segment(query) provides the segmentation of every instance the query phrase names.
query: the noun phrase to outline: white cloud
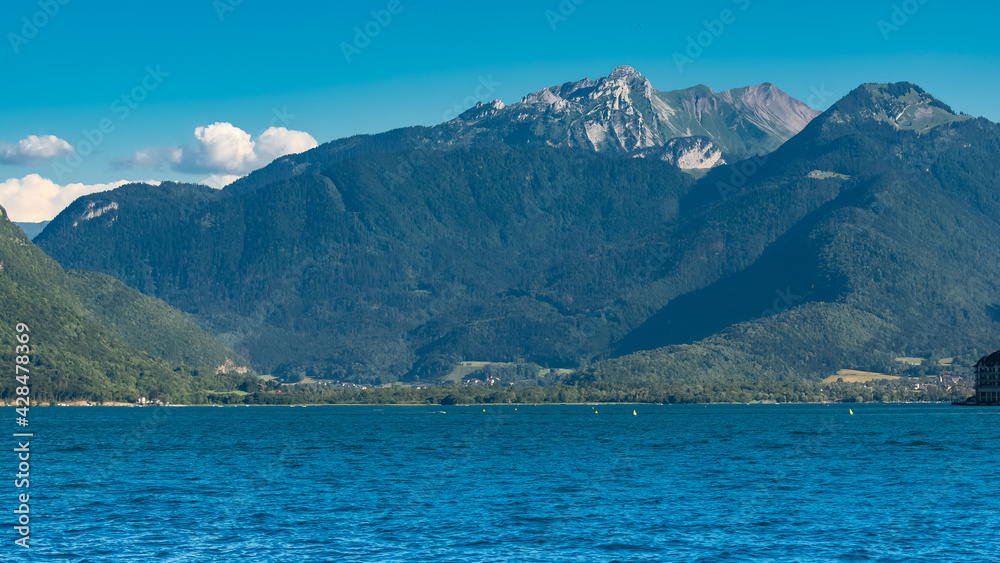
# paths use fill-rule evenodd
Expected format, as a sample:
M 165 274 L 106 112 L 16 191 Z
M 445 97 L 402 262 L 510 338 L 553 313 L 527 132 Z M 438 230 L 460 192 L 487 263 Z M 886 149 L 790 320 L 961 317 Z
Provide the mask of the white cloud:
M 317 141 L 306 132 L 290 130 L 283 127 L 270 127 L 254 140 L 249 133 L 229 123 L 217 122 L 210 125 L 197 127 L 194 132 L 197 143 L 193 149 L 185 145 L 177 147 L 154 147 L 136 152 L 131 158 L 113 163 L 118 168 L 137 168 L 158 169 L 165 165 L 177 172 L 199 174 L 211 174 L 211 179 L 218 181 L 229 176 L 241 176 L 268 164 L 276 158 L 289 154 L 300 153 L 318 146 Z
M 30 135 L 26 138 L 21 140 L 15 145 L 0 143 L 0 164 L 17 165 L 36 165 L 62 156 L 74 151 L 73 147 L 66 141 L 53 135 Z
M 64 185 L 59 185 L 52 181 L 37 174 L 31 174 L 21 179 L 12 178 L 0 183 L 0 203 L 6 210 L 11 221 L 38 222 L 52 219 L 67 206 L 79 197 L 97 192 L 110 190 L 132 182 L 122 180 L 105 184 L 88 185 L 79 183 Z M 159 182 L 145 182 L 154 184 Z
M 241 175 L 214 174 L 200 181 L 200 183 L 216 189 L 221 189 L 230 184 L 243 177 L 245 177 Z
M 318 146 L 317 142 L 310 134 L 300 131 L 289 130 L 283 127 L 271 127 L 259 136 L 256 143 L 256 155 L 263 166 L 282 156 L 301 153 Z
M 195 135 L 199 145 L 196 153 L 182 155 L 182 160 L 187 159 L 196 166 L 208 172 L 224 172 L 229 173 L 248 172 L 247 168 L 252 166 L 258 161 L 255 152 L 255 144 L 251 139 L 250 134 L 228 123 L 217 123 L 211 125 L 195 128 Z

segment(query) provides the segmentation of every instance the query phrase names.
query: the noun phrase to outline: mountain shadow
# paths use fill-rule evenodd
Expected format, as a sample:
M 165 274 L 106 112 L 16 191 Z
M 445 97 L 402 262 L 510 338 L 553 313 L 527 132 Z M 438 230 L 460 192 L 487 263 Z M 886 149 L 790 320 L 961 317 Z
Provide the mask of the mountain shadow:
M 816 242 L 811 237 L 812 230 L 834 210 L 856 203 L 861 191 L 854 189 L 819 207 L 780 237 L 752 264 L 742 271 L 703 288 L 677 297 L 642 324 L 627 334 L 613 347 L 615 356 L 672 345 L 694 343 L 736 324 L 779 313 L 810 302 L 835 301 L 845 290 L 846 279 L 841 276 L 825 277 Z

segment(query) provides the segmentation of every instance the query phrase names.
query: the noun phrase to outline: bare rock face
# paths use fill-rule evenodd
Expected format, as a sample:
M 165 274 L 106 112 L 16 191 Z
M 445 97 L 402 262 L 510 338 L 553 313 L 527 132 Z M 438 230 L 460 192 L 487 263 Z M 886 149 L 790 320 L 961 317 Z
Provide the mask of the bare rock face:
M 655 158 L 669 163 L 683 169 L 704 169 L 722 165 L 727 163 L 720 149 L 713 144 L 711 140 L 706 137 L 679 137 L 669 140 L 665 146 L 636 151 L 633 156 L 639 158 Z
M 538 146 L 581 148 L 612 156 L 658 158 L 684 168 L 708 168 L 770 153 L 807 126 L 820 113 L 768 83 L 718 92 L 702 85 L 671 91 L 656 90 L 647 78 L 632 67 L 622 65 L 597 80 L 588 78 L 534 91 L 509 106 L 498 100 L 478 103 L 453 119 L 431 127 L 409 127 L 372 135 L 359 135 L 333 141 L 301 154 L 286 155 L 226 187 L 227 192 L 238 194 L 250 192 L 276 181 L 306 174 L 320 174 L 328 167 L 347 158 L 370 153 L 491 145 Z
M 519 146 L 534 145 L 583 148 L 614 156 L 658 158 L 688 169 L 712 167 L 769 153 L 797 134 L 820 114 L 769 83 L 717 92 L 703 85 L 670 91 L 657 90 L 638 70 L 625 65 L 616 68 L 607 76 L 546 87 L 506 106 L 500 99 L 476 104 L 455 118 L 435 126 L 403 128 L 375 135 L 361 135 L 330 142 L 305 153 L 285 156 L 225 188 L 235 194 L 250 192 L 274 181 L 309 174 L 321 174 L 323 170 L 340 160 L 365 153 L 503 144 Z
M 498 100 L 487 104 L 480 103 L 457 118 L 433 128 L 433 138 L 440 144 L 462 144 L 490 139 L 516 144 L 540 143 L 552 146 L 583 147 L 606 153 L 659 158 L 685 168 L 706 168 L 772 151 L 800 131 L 819 113 L 768 83 L 716 93 L 704 86 L 665 92 L 654 89 L 649 81 L 631 66 L 619 66 L 608 76 L 594 80 L 588 79 L 545 88 L 525 96 L 517 103 L 506 106 Z

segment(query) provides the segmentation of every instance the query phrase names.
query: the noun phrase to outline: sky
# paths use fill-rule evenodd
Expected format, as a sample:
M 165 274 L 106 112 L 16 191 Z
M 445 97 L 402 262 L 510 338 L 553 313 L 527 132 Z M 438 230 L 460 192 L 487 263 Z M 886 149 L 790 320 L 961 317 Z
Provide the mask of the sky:
M 0 65 L 6 78 L 0 92 L 0 202 L 14 221 L 47 221 L 78 196 L 134 181 L 187 181 L 220 187 L 282 155 L 302 151 L 345 136 L 443 122 L 478 102 L 500 99 L 509 104 L 543 87 L 607 75 L 620 63 L 635 67 L 660 91 L 702 84 L 718 90 L 769 82 L 820 111 L 863 82 L 910 81 L 960 111 L 1000 122 L 1000 44 L 994 38 L 1000 3 L 931 0 L 812 2 L 720 0 L 701 2 L 609 2 L 605 0 L 512 0 L 502 3 L 452 2 L 425 0 L 357 0 L 350 2 L 231 0 L 179 0 L 152 2 L 105 0 L 7 0 L 0 21 Z

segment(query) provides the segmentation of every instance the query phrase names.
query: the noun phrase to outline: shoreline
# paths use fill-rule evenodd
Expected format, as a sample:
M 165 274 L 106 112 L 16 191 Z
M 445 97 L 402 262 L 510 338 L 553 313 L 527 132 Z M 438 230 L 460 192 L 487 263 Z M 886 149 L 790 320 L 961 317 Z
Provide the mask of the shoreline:
M 564 403 L 480 403 L 450 405 L 405 403 L 333 403 L 266 405 L 257 404 L 253 405 L 180 404 L 160 405 L 159 408 L 192 408 L 196 407 L 217 408 L 250 408 L 254 407 L 275 408 L 332 407 L 471 407 L 481 408 L 509 406 L 513 407 L 528 406 L 694 406 L 729 406 L 733 405 L 752 406 L 817 405 L 871 405 L 940 404 L 952 405 L 952 401 L 910 401 L 888 402 L 872 401 L 874 402 L 759 402 L 667 403 L 618 402 L 598 403 L 594 402 Z M 31 408 L 93 408 L 97 407 L 114 408 L 156 408 L 156 406 L 115 402 L 103 404 L 80 404 L 76 402 L 53 405 L 36 405 Z M 0 407 L 14 407 L 14 404 L 0 403 Z

